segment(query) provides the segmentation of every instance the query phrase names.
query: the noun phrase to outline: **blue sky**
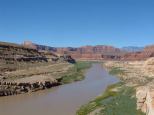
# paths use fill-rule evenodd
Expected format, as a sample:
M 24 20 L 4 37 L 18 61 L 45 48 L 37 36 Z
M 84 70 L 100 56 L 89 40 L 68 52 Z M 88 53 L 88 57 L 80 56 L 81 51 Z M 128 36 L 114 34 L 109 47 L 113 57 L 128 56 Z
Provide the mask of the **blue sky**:
M 21 43 L 25 40 L 30 40 L 36 43 L 59 47 L 72 46 L 76 47 L 86 45 L 99 45 L 103 44 L 117 46 L 115 47 L 130 46 L 142 46 L 150 44 L 154 44 L 154 0 L 0 0 L 0 41 L 6 41 L 10 42 Z

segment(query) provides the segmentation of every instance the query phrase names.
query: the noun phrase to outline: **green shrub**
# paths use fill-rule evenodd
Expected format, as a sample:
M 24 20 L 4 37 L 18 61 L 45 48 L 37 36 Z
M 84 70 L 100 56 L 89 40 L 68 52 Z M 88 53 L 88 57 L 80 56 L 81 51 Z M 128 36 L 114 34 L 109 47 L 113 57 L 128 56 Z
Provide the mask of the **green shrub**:
M 136 100 L 135 95 L 134 97 L 135 92 L 134 88 L 125 86 L 124 85 L 123 83 L 120 83 L 116 84 L 109 86 L 105 92 L 100 96 L 93 100 L 87 104 L 83 106 L 77 111 L 77 115 L 87 115 L 92 112 L 98 109 L 101 110 L 95 115 L 143 115 L 145 114 L 141 112 L 137 110 L 136 111 L 137 106 L 136 104 Z
M 79 81 L 84 79 L 84 72 L 86 69 L 91 67 L 91 62 L 77 62 L 76 65 L 75 63 L 73 68 L 72 68 L 63 76 L 62 77 L 61 83 L 63 84 L 70 83 L 75 81 Z
M 125 70 L 124 70 L 119 67 L 114 67 L 108 72 L 112 75 L 114 75 L 125 74 Z

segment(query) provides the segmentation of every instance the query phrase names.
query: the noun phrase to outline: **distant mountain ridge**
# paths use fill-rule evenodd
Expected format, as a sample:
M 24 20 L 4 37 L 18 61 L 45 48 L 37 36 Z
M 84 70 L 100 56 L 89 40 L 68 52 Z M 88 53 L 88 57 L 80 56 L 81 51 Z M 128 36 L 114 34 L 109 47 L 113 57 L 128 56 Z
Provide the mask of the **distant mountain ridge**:
M 128 52 L 139 52 L 144 50 L 144 47 L 140 47 L 132 46 L 128 46 L 126 47 L 122 47 L 121 50 Z
M 34 48 L 38 50 L 45 50 L 53 52 L 57 54 L 62 55 L 67 54 L 72 56 L 73 58 L 78 59 L 83 59 L 87 60 L 90 59 L 97 60 L 102 59 L 107 57 L 108 58 L 116 58 L 123 55 L 125 52 L 118 48 L 116 48 L 112 46 L 103 45 L 89 46 L 84 46 L 76 48 L 70 47 L 59 48 L 47 46 L 35 44 L 31 42 L 27 41 L 29 42 L 24 42 L 23 46 L 28 47 Z
M 71 56 L 75 59 L 92 60 L 104 60 L 102 59 L 109 60 L 141 60 L 146 59 L 150 57 L 154 57 L 154 45 L 148 46 L 144 47 L 146 48 L 139 47 L 129 46 L 131 47 L 118 48 L 111 46 L 104 45 L 88 46 L 84 46 L 76 48 L 71 47 L 59 48 L 47 46 L 35 44 L 31 42 L 24 42 L 24 47 L 29 47 L 34 48 L 40 51 L 43 50 L 52 52 L 56 54 L 61 55 L 67 54 Z

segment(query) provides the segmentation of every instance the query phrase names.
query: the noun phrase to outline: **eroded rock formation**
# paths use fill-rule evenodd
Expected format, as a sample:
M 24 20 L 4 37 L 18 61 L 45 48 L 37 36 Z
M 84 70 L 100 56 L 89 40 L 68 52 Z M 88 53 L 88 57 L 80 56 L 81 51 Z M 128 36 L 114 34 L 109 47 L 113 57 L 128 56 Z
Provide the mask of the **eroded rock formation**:
M 136 89 L 138 90 L 136 92 L 137 102 L 137 109 L 141 110 L 143 112 L 147 114 L 145 115 L 154 115 L 154 90 L 149 88 L 150 87 L 140 87 Z
M 55 80 L 56 81 L 47 80 L 41 81 L 43 80 L 36 82 L 0 82 L 0 96 L 5 96 L 14 95 L 30 92 L 35 92 L 35 91 L 47 89 L 52 87 L 60 85 L 60 83 Z
M 0 92 L 0 96 L 5 96 L 18 94 L 22 93 L 31 92 L 48 88 L 55 86 L 60 85 L 59 78 L 55 78 L 58 76 L 55 76 L 57 75 L 65 73 L 69 67 L 69 63 L 75 63 L 75 60 L 69 55 L 61 55 L 59 56 L 53 52 L 51 52 L 47 50 L 38 50 L 35 45 L 34 45 L 30 42 L 24 42 L 25 46 L 11 43 L 0 42 Z M 66 65 L 65 69 L 62 65 Z M 54 68 L 58 68 L 55 71 Z M 51 74 L 55 74 L 55 75 L 53 75 Z
M 146 46 L 143 51 L 137 52 L 133 52 L 125 54 L 121 59 L 124 60 L 144 60 L 151 57 L 154 57 L 154 45 L 150 45 L 152 46 Z
M 120 49 L 112 47 L 113 46 L 108 46 L 101 45 L 97 46 L 85 46 L 78 48 L 58 48 L 57 51 L 59 54 L 68 54 L 72 56 L 73 58 L 78 59 L 91 60 L 89 59 L 94 60 L 102 60 L 103 58 L 102 54 L 103 56 L 104 54 L 104 58 L 106 55 L 117 55 L 119 54 L 120 56 L 121 52 Z
M 85 46 L 77 48 L 69 47 L 63 48 L 59 48 L 47 46 L 34 44 L 30 42 L 26 42 L 25 41 L 24 46 L 29 47 L 31 47 L 40 51 L 44 50 L 56 53 L 62 55 L 67 54 L 71 56 L 76 59 L 85 60 L 144 60 L 150 57 L 154 57 L 154 45 L 148 46 L 147 46 L 144 48 L 140 48 L 134 49 L 137 47 L 130 48 L 132 49 L 128 51 L 123 49 L 117 48 L 110 46 L 101 45 L 93 46 Z

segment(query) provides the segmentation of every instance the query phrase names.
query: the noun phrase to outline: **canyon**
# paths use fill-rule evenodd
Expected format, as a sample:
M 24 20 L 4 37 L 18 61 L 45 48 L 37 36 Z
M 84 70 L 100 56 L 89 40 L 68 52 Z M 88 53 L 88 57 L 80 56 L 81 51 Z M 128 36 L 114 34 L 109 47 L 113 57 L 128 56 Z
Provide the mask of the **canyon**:
M 104 62 L 103 66 L 108 70 L 115 68 L 120 68 L 121 73 L 117 75 L 120 79 L 120 80 L 125 82 L 127 86 L 135 87 L 136 92 L 137 104 L 137 109 L 141 110 L 148 115 L 154 115 L 154 109 L 153 105 L 154 97 L 153 93 L 154 87 L 153 85 L 154 81 L 154 45 L 150 45 L 140 49 L 141 48 L 134 49 L 130 48 L 118 48 L 111 46 L 102 45 L 92 46 L 84 46 L 77 48 L 70 47 L 62 48 L 53 47 L 42 45 L 40 45 L 27 41 L 22 44 L 16 44 L 12 43 L 0 42 L 0 73 L 1 71 L 0 78 L 0 96 L 5 96 L 21 94 L 31 92 L 35 92 L 41 90 L 48 89 L 57 86 L 62 85 L 61 81 L 64 77 L 69 78 L 68 74 L 74 71 L 74 64 L 78 61 L 93 61 Z
M 104 92 L 107 86 L 117 82 L 120 80 L 113 76 L 109 75 L 108 72 L 103 69 L 101 64 L 95 63 L 85 72 L 85 79 L 81 81 L 71 83 L 51 88 L 51 89 L 39 91 L 34 93 L 29 93 L 13 96 L 5 97 L 1 97 L 0 100 L 0 114 L 5 115 L 44 115 L 42 114 L 49 115 L 76 115 L 76 112 L 79 107 L 84 104 L 88 102 L 92 99 L 99 95 L 103 90 Z
M 71 56 L 65 55 L 57 56 L 57 55 L 52 53 L 52 52 L 43 51 L 39 51 L 33 48 L 29 47 L 25 47 L 21 45 L 10 43 L 0 42 L 0 55 L 1 53 L 0 60 L 0 96 L 4 96 L 15 95 L 30 92 L 35 92 L 35 91 L 47 89 L 52 87 L 60 85 L 60 80 L 65 73 L 73 67 L 74 66 L 70 63 L 75 63 L 75 61 Z
M 29 41 L 25 41 L 22 46 L 29 47 L 42 51 L 46 50 L 52 52 L 56 54 L 61 55 L 67 54 L 73 57 L 74 59 L 79 60 L 144 60 L 151 57 L 154 57 L 154 45 L 145 46 L 144 48 L 140 47 L 130 47 L 118 48 L 111 46 L 104 45 L 90 46 L 84 46 L 77 48 L 69 47 L 61 48 L 53 47 L 42 45 L 35 44 Z
M 102 60 L 103 58 L 115 58 L 119 57 L 123 54 L 125 53 L 118 48 L 116 48 L 112 46 L 101 45 L 93 46 L 83 46 L 78 48 L 68 47 L 62 48 L 58 47 L 60 48 L 53 47 L 42 45 L 35 44 L 29 41 L 25 41 L 22 46 L 29 47 L 42 51 L 42 50 L 46 50 L 54 53 L 60 55 L 68 54 L 69 55 L 75 59 L 80 60 Z M 104 53 L 104 57 L 103 56 Z
M 154 73 L 154 59 L 151 57 L 154 57 L 154 45 L 145 46 L 144 48 L 132 47 L 125 47 L 121 49 L 110 46 L 99 45 L 97 46 L 85 46 L 77 48 L 70 48 L 72 47 L 64 48 L 51 48 L 43 47 L 30 43 L 31 45 L 32 46 L 39 50 L 43 50 L 41 48 L 47 49 L 55 53 L 60 54 L 60 55 L 67 54 L 71 55 L 74 59 L 81 60 L 98 60 L 105 61 L 104 67 L 110 70 L 115 67 L 116 68 L 122 68 L 123 72 L 118 75 L 122 81 L 124 81 L 128 86 L 132 86 L 135 87 L 136 91 L 137 104 L 137 108 L 148 115 L 153 115 L 154 113 L 153 100 L 154 95 L 153 94 L 154 85 L 153 87 L 154 79 L 153 81 Z

